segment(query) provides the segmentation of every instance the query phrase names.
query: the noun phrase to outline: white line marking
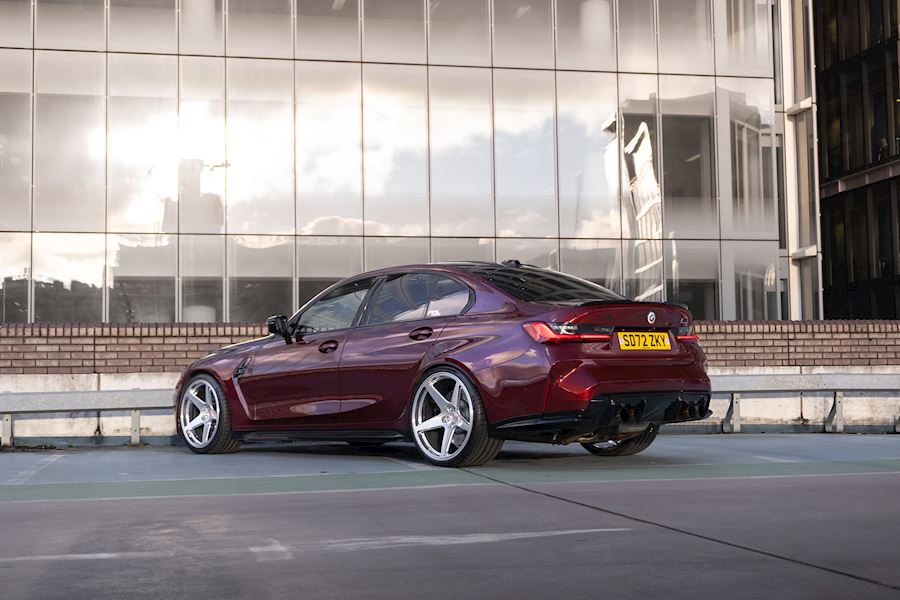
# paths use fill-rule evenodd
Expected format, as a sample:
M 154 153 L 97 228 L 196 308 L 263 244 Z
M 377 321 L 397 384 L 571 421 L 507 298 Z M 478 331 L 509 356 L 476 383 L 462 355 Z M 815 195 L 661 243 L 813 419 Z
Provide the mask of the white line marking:
M 277 539 L 271 539 L 270 544 L 266 546 L 248 547 L 248 550 L 254 554 L 258 562 L 277 561 L 292 560 L 294 557 L 289 548 L 283 545 Z
M 797 460 L 787 459 L 775 457 L 759 455 L 752 455 L 752 459 L 753 458 L 760 460 L 769 462 L 782 463 L 790 463 L 803 462 L 805 461 Z
M 441 468 L 439 467 L 429 465 L 405 460 L 392 457 L 387 457 L 385 456 L 380 458 L 400 464 L 405 466 L 412 470 L 421 471 L 426 471 L 441 470 Z
M 63 457 L 63 454 L 53 454 L 43 458 L 31 466 L 23 470 L 11 478 L 5 483 L 8 485 L 22 485 L 37 473 Z

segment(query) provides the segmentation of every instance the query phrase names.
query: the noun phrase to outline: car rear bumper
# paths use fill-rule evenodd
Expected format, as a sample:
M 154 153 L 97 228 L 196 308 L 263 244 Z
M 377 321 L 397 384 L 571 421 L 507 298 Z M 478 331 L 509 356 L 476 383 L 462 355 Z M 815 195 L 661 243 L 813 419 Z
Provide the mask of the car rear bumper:
M 566 444 L 571 442 L 621 439 L 646 430 L 649 426 L 698 420 L 709 417 L 710 390 L 684 392 L 680 391 L 616 394 L 595 396 L 585 410 L 575 412 L 553 413 L 512 418 L 492 425 L 492 435 L 505 439 Z

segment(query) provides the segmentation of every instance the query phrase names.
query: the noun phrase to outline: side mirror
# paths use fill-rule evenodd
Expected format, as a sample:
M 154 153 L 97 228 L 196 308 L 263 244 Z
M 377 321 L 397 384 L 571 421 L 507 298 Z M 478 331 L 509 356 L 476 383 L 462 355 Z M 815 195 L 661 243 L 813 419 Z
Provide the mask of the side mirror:
M 276 316 L 272 316 L 267 319 L 268 332 L 282 337 L 288 345 L 293 342 L 288 331 L 287 322 L 287 317 L 283 315 L 278 315 Z

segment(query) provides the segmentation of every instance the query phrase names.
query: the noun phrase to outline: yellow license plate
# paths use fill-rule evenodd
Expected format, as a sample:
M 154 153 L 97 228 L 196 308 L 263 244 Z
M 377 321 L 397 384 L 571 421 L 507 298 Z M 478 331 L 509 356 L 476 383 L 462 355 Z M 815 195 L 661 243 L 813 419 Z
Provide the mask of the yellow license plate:
M 671 348 L 669 335 L 667 333 L 647 332 L 617 332 L 619 348 L 623 350 L 670 350 Z

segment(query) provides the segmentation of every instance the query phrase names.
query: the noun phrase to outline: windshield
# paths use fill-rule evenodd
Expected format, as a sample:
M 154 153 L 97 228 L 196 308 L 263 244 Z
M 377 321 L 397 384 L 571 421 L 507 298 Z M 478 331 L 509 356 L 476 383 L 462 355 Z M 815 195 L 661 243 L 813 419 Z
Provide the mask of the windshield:
M 482 264 L 469 263 L 456 265 L 487 281 L 502 291 L 517 299 L 528 302 L 556 304 L 578 304 L 597 301 L 623 301 L 624 297 L 600 285 L 562 273 L 530 266 L 510 267 L 502 265 L 486 263 Z

